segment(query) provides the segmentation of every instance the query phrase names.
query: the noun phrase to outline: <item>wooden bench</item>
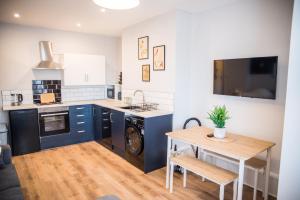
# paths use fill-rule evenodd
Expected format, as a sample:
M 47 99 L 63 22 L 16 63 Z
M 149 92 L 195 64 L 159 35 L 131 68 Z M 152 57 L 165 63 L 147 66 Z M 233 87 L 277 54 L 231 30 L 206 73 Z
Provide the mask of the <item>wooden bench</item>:
M 192 172 L 205 178 L 220 185 L 220 188 L 219 199 L 222 200 L 224 199 L 224 189 L 225 185 L 230 184 L 228 183 L 234 182 L 233 191 L 234 189 L 233 199 L 235 200 L 237 195 L 237 178 L 238 178 L 237 174 L 231 172 L 221 168 L 202 161 L 193 157 L 185 155 L 177 155 L 179 156 L 171 157 L 170 163 L 171 167 L 170 178 L 170 191 L 172 194 L 173 190 L 173 183 L 174 165 L 178 165 L 182 167 L 184 170 L 183 186 L 186 187 L 187 171 L 187 170 Z
M 265 168 L 267 163 L 265 162 L 267 161 L 254 157 L 245 162 L 245 167 L 253 171 L 254 171 L 254 175 L 253 194 L 253 200 L 256 200 L 257 196 L 257 192 L 258 180 L 259 171 L 261 171 L 264 173 Z M 208 155 L 222 160 L 227 161 L 231 163 L 238 164 L 238 161 L 218 154 L 207 151 L 202 150 L 203 155 L 203 159 L 204 161 L 206 160 L 206 156 Z M 203 181 L 206 179 L 202 178 Z

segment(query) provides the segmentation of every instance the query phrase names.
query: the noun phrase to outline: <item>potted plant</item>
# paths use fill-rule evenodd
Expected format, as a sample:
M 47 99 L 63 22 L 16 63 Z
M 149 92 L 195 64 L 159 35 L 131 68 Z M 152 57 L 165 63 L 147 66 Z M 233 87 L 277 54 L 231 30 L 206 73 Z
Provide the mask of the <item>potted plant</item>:
M 215 125 L 214 133 L 214 137 L 222 139 L 225 138 L 226 135 L 226 131 L 225 124 L 228 119 L 230 119 L 229 114 L 228 116 L 228 111 L 225 106 L 215 106 L 211 113 L 208 113 L 209 117 L 209 118 Z

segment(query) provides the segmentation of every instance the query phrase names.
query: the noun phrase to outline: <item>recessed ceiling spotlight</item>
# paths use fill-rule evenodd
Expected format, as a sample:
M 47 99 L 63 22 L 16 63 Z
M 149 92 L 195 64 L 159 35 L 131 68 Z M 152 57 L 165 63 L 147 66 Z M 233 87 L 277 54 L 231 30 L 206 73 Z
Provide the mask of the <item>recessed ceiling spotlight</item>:
M 101 8 L 100 10 L 103 14 L 104 12 L 105 14 L 106 10 L 105 8 Z
M 79 23 L 76 24 L 77 27 L 81 27 L 81 24 Z
M 14 16 L 16 18 L 20 18 L 20 14 L 18 13 L 14 13 L 13 17 Z
M 138 6 L 140 2 L 139 0 L 93 0 L 93 1 L 95 4 L 104 8 L 115 10 L 117 10 L 130 9 Z

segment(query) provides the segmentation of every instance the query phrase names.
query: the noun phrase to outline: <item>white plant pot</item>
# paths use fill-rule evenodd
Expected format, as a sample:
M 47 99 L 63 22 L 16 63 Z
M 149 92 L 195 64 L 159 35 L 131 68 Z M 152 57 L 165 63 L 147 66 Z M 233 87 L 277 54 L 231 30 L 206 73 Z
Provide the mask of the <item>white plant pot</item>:
M 217 138 L 222 139 L 226 137 L 226 128 L 215 128 L 214 131 L 214 137 Z

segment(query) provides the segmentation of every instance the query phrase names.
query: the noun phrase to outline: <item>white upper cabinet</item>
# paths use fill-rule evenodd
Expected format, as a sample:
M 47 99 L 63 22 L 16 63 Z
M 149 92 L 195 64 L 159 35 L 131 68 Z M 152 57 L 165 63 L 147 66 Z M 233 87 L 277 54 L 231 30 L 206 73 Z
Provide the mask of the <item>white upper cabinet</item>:
M 83 85 L 104 85 L 106 84 L 105 73 L 105 57 L 101 55 L 76 54 L 64 54 L 64 85 L 68 86 Z

